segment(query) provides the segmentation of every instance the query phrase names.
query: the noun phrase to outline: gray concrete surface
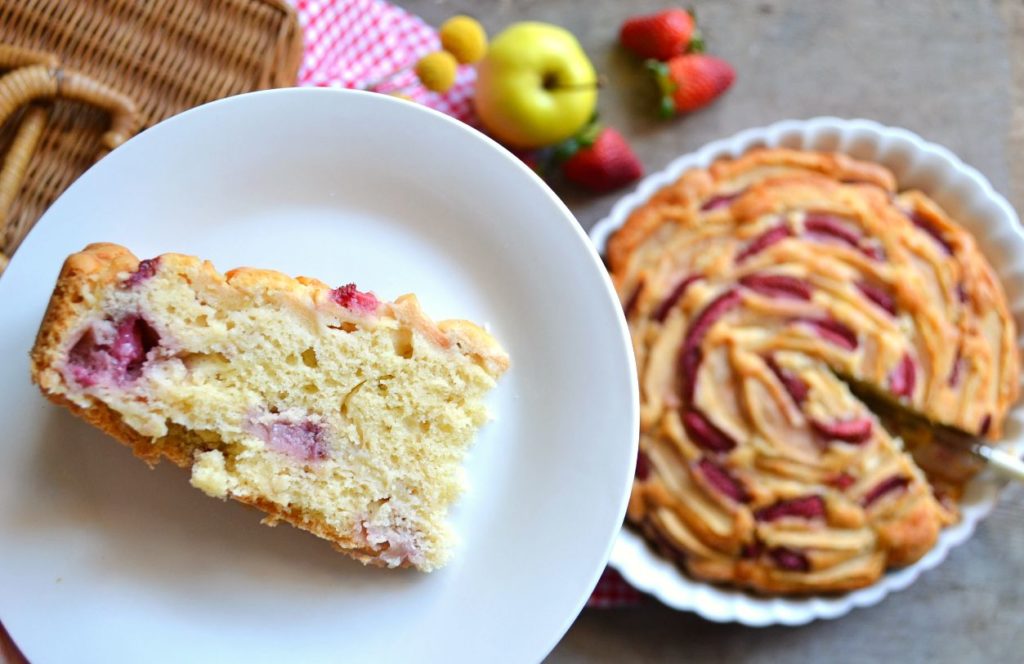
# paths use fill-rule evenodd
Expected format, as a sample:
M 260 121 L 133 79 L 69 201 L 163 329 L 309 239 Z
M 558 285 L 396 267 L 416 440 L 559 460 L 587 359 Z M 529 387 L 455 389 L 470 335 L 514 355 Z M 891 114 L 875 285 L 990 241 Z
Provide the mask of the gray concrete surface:
M 695 0 L 695 5 L 711 51 L 733 62 L 739 81 L 725 97 L 709 109 L 666 123 L 655 120 L 647 81 L 634 63 L 613 45 L 624 17 L 668 5 L 667 0 L 497 0 L 490 2 L 435 0 L 398 0 L 434 24 L 459 11 L 478 16 L 492 33 L 517 20 L 532 19 L 554 22 L 573 30 L 609 83 L 600 96 L 600 113 L 629 139 L 650 172 L 661 168 L 676 156 L 741 129 L 783 119 L 827 114 L 868 118 L 908 128 L 945 145 L 978 168 L 1021 210 L 1024 199 L 1024 5 L 1021 1 L 945 0 L 820 0 Z M 914 586 L 871 609 L 859 610 L 838 621 L 816 623 L 806 627 L 755 629 L 712 623 L 653 604 L 634 609 L 585 611 L 550 657 L 550 662 L 878 662 L 1024 662 L 1024 602 L 1019 575 L 1024 568 L 1024 489 L 1008 489 L 994 515 L 938 569 L 924 575 Z M 556 187 L 586 228 L 601 218 L 620 194 L 594 196 L 561 185 Z

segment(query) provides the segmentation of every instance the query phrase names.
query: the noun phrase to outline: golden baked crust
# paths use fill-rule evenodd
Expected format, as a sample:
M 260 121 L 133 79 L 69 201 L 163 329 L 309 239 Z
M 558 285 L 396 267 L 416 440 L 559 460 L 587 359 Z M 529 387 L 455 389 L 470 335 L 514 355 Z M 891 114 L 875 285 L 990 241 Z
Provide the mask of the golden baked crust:
M 64 336 L 76 319 L 82 303 L 82 292 L 94 292 L 118 283 L 121 275 L 134 272 L 141 262 L 129 249 L 113 243 L 93 243 L 66 258 L 31 353 L 33 378 L 45 374 L 44 369 L 53 363 L 58 340 Z M 407 293 L 378 313 L 414 325 L 437 344 L 446 348 L 457 339 L 464 351 L 488 366 L 491 373 L 499 375 L 509 368 L 508 356 L 493 337 L 474 323 L 463 320 L 440 321 L 436 324 L 424 315 L 414 295 Z M 332 288 L 318 279 L 301 276 L 294 278 L 277 271 L 242 267 L 226 272 L 222 277 L 210 262 L 187 255 L 168 253 L 154 259 L 168 264 L 197 265 L 213 279 L 245 290 L 264 289 L 289 294 L 299 306 L 321 305 L 329 300 Z
M 1017 397 L 1019 368 L 1014 325 L 999 283 L 971 236 L 919 191 L 897 194 L 894 177 L 884 168 L 836 154 L 762 149 L 687 172 L 635 210 L 608 243 L 609 267 L 629 322 L 638 366 L 641 395 L 641 456 L 628 514 L 630 521 L 698 578 L 732 583 L 765 593 L 804 593 L 848 590 L 873 583 L 887 568 L 911 564 L 932 547 L 941 528 L 957 517 L 951 500 L 938 500 L 919 466 L 850 390 L 848 381 L 945 425 L 998 441 L 1007 411 Z M 969 472 L 949 473 L 942 488 L 953 492 Z
M 367 564 L 433 569 L 445 561 L 450 534 L 439 516 L 461 489 L 460 453 L 486 415 L 477 400 L 509 366 L 508 357 L 492 336 L 471 322 L 458 320 L 435 323 L 424 314 L 412 294 L 386 304 L 369 295 L 369 313 L 342 303 L 336 290 L 315 279 L 243 267 L 220 275 L 209 262 L 178 254 L 165 254 L 144 263 L 119 244 L 91 244 L 65 261 L 31 353 L 32 378 L 47 397 L 130 447 L 135 455 L 152 465 L 164 458 L 193 472 L 193 484 L 214 496 L 232 498 L 266 512 L 268 526 L 282 520 L 330 541 L 337 549 Z M 206 335 L 215 341 L 207 347 L 197 333 L 214 329 L 204 317 L 222 316 L 242 324 L 245 310 L 270 310 L 272 321 L 300 326 L 291 334 L 304 337 L 301 366 L 340 357 L 349 363 L 320 378 L 316 370 L 305 371 L 301 392 L 276 383 L 263 392 L 224 383 L 220 375 L 247 353 L 231 352 L 230 333 Z M 76 348 L 106 320 L 123 316 L 126 301 L 133 319 L 141 317 L 164 337 L 129 381 L 110 385 L 80 380 L 69 367 Z M 360 359 L 368 346 L 379 354 L 382 342 L 387 355 L 378 374 L 397 393 L 393 374 L 405 372 L 404 401 L 380 402 L 400 415 L 362 415 L 354 409 L 382 407 L 354 404 L 372 366 Z M 317 440 L 331 436 L 312 457 L 295 459 L 274 448 L 266 429 L 299 408 L 315 424 Z M 306 495 L 351 496 L 354 491 L 336 483 L 354 477 L 358 486 L 347 512 L 339 515 Z M 404 431 L 410 443 L 391 445 L 369 430 L 376 424 Z M 445 413 L 430 414 L 430 407 L 407 403 L 417 392 L 421 388 L 424 403 L 440 395 Z M 285 481 L 318 482 L 324 491 L 273 490 Z M 222 427 L 190 427 L 190 416 L 202 410 Z M 203 384 L 209 363 L 219 364 L 217 382 Z M 209 453 L 221 464 L 213 473 L 200 459 Z M 387 504 L 394 515 L 374 521 L 374 511 Z M 425 434 L 431 417 L 444 424 L 434 436 Z M 240 474 L 245 460 L 261 459 L 247 477 Z M 335 385 L 354 369 L 357 375 L 344 388 Z M 205 402 L 227 395 L 236 400 L 213 405 Z M 177 287 L 185 299 L 169 300 L 167 294 Z M 181 403 L 149 417 L 173 398 Z M 412 505 L 401 513 L 399 490 Z M 435 346 L 436 350 L 413 348 L 422 341 Z M 409 386 L 421 374 L 426 387 Z M 255 414 L 253 400 L 267 412 Z M 377 493 L 364 494 L 375 480 Z M 395 463 L 415 465 L 403 472 Z M 237 412 L 218 413 L 226 404 Z M 428 485 L 415 484 L 426 473 Z M 406 551 L 414 538 L 419 549 Z M 191 305 L 202 314 L 185 313 Z M 330 394 L 343 395 L 336 404 Z

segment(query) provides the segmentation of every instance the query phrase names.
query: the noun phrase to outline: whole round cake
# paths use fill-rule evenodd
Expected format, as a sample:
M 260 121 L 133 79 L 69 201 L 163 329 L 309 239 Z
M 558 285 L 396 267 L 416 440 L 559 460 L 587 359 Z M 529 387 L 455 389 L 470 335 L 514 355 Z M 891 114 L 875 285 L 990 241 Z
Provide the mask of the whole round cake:
M 876 400 L 933 423 L 996 440 L 1019 388 L 1016 332 L 1000 284 L 972 237 L 921 192 L 897 193 L 894 176 L 884 168 L 836 154 L 764 149 L 685 173 L 635 211 L 608 244 L 608 263 L 631 329 L 641 388 L 641 453 L 627 517 L 650 541 L 696 577 L 771 593 L 807 593 L 848 590 L 874 583 L 888 568 L 912 564 L 933 546 L 942 527 L 957 519 L 955 498 L 976 465 L 952 448 L 930 443 L 927 428 L 884 425 L 870 405 Z

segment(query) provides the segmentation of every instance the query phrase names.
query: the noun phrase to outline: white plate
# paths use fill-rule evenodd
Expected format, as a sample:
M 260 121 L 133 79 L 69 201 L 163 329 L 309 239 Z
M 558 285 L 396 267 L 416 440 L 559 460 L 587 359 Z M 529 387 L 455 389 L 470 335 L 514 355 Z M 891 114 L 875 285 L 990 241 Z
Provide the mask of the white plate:
M 1 332 L 0 419 L 4 428 L 0 473 L 0 617 L 32 662 L 197 661 L 534 661 L 544 657 L 570 625 L 596 582 L 623 516 L 636 452 L 637 402 L 632 355 L 620 308 L 599 259 L 569 212 L 537 177 L 497 144 L 449 117 L 387 96 L 331 90 L 291 89 L 235 97 L 192 110 L 150 129 L 111 154 L 69 188 L 26 240 L 0 281 Z M 352 281 L 389 299 L 412 289 L 435 318 L 465 317 L 486 323 L 512 356 L 512 366 L 491 397 L 494 420 L 481 431 L 468 464 L 471 487 L 453 517 L 462 542 L 451 564 L 434 574 L 366 568 L 332 551 L 325 542 L 289 527 L 263 528 L 258 512 L 207 498 L 190 487 L 185 473 L 165 463 L 151 472 L 125 448 L 45 401 L 29 383 L 27 354 L 64 256 L 97 240 L 118 241 L 143 257 L 173 250 L 209 258 L 222 270 L 243 264 L 314 276 L 336 284 Z
M 629 213 L 663 186 L 678 178 L 686 169 L 706 167 L 717 158 L 738 156 L 757 146 L 841 151 L 857 158 L 881 163 L 893 171 L 901 189 L 919 188 L 931 196 L 975 235 L 1000 277 L 1019 330 L 1024 330 L 1024 236 L 1016 212 L 982 175 L 946 149 L 905 130 L 886 127 L 871 121 L 822 117 L 804 121 L 784 121 L 766 127 L 747 130 L 729 138 L 716 141 L 672 162 L 667 168 L 644 179 L 632 193 L 619 200 L 607 217 L 591 228 L 591 239 L 602 252 L 611 233 L 623 224 Z M 799 599 L 758 597 L 744 592 L 695 581 L 652 552 L 637 533 L 624 528 L 615 544 L 610 562 L 632 584 L 676 609 L 693 611 L 710 620 L 760 626 L 776 624 L 799 625 L 818 619 L 838 618 L 854 608 L 875 605 L 891 592 L 907 588 L 922 572 L 938 565 L 953 547 L 967 540 L 979 522 L 993 509 L 1002 483 L 987 473 L 972 480 L 962 503 L 962 521 L 943 531 L 936 546 L 914 565 L 889 573 L 873 586 L 841 595 Z M 1020 403 L 1012 411 L 1007 422 L 1005 443 L 1021 450 L 1024 409 Z

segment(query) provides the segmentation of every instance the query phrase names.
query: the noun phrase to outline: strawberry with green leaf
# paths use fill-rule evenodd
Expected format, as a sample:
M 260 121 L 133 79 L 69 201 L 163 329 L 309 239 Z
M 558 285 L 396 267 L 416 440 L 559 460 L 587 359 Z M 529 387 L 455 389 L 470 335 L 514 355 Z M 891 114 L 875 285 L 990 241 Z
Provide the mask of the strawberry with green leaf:
M 635 17 L 627 20 L 620 29 L 620 42 L 628 50 L 640 57 L 666 60 L 686 52 L 699 52 L 703 50 L 703 42 L 699 31 L 696 27 L 693 13 L 679 8 L 672 8 L 650 15 Z
M 646 61 L 646 65 L 653 73 L 662 95 L 660 110 L 663 117 L 671 117 L 677 114 L 696 110 L 710 103 L 726 91 L 735 80 L 735 71 L 729 63 L 719 58 L 702 54 L 688 54 L 675 57 L 666 62 L 662 62 L 652 59 Z
M 612 191 L 637 180 L 643 175 L 643 167 L 628 144 L 618 131 L 593 121 L 582 133 L 558 146 L 556 155 L 562 162 L 562 172 L 568 180 L 597 192 Z

